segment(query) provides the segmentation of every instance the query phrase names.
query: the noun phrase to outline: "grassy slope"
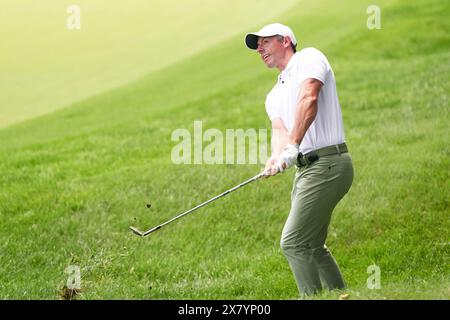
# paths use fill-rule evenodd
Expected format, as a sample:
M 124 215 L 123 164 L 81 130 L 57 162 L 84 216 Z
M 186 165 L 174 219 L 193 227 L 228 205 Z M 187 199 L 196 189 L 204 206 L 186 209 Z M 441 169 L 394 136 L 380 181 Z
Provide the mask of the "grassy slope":
M 56 298 L 66 278 L 64 268 L 72 263 L 81 266 L 83 298 L 251 298 L 296 299 L 296 288 L 290 271 L 278 245 L 279 237 L 288 209 L 292 172 L 248 187 L 145 239 L 138 239 L 127 231 L 128 224 L 152 226 L 255 174 L 260 166 L 178 166 L 170 164 L 171 132 L 178 127 L 191 129 L 194 119 L 203 119 L 205 128 L 263 128 L 269 125 L 263 110 L 264 93 L 273 85 L 275 73 L 265 70 L 259 60 L 244 49 L 241 36 L 165 70 L 155 72 L 133 84 L 82 102 L 66 110 L 0 131 L 0 216 L 0 298 Z M 381 1 L 383 30 L 369 31 L 365 28 L 367 3 L 352 0 L 326 11 L 327 1 L 301 4 L 281 20 L 294 26 L 303 46 L 319 46 L 329 57 L 336 73 L 348 140 L 356 168 L 356 178 L 350 193 L 336 209 L 328 243 L 339 261 L 353 298 L 448 298 L 449 162 L 448 135 L 449 47 L 447 5 L 431 0 L 418 5 L 402 1 Z M 382 290 L 368 290 L 366 269 L 371 263 L 382 267 Z M 336 294 L 324 294 L 318 298 L 336 298 Z M 320 20 L 312 17 L 311 12 L 321 12 Z M 152 209 L 145 209 L 146 202 L 152 203 Z
M 239 1 L 175 0 L 131 0 L 126 3 L 103 0 L 82 0 L 75 2 L 81 8 L 81 30 L 69 31 L 66 26 L 67 7 L 74 2 L 67 0 L 49 0 L 43 1 L 23 0 L 19 1 L 1 1 L 0 49 L 1 53 L 0 66 L 0 128 L 53 111 L 103 91 L 123 85 L 154 70 L 165 67 L 218 43 L 243 30 L 279 14 L 294 4 L 296 0 L 285 1 L 285 7 L 272 8 L 272 1 L 262 0 Z

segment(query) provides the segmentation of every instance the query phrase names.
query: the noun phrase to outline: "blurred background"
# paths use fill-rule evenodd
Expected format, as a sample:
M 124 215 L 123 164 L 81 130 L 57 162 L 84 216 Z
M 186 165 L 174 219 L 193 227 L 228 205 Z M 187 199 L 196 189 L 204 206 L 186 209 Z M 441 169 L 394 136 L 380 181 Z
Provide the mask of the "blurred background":
M 450 82 L 449 2 L 437 0 L 322 1 L 144 0 L 116 1 L 86 0 L 0 1 L 0 299 L 298 299 L 294 278 L 279 247 L 280 235 L 289 210 L 293 171 L 249 185 L 142 240 L 128 230 L 131 224 L 143 229 L 153 227 L 259 173 L 261 164 L 179 165 L 172 162 L 172 133 L 179 128 L 193 132 L 194 120 L 202 121 L 203 129 L 271 129 L 264 107 L 265 97 L 276 81 L 278 70 L 267 70 L 258 55 L 244 47 L 244 35 L 274 21 L 290 25 L 299 41 L 298 49 L 314 46 L 324 52 L 334 69 L 346 133 L 346 140 L 355 165 L 355 179 L 351 190 L 334 211 L 327 244 L 340 264 L 351 299 L 449 299 L 449 176 L 450 158 L 448 121 Z M 68 285 L 74 275 L 66 270 L 78 270 L 80 288 L 70 291 Z M 312 299 L 338 299 L 339 294 L 326 292 Z

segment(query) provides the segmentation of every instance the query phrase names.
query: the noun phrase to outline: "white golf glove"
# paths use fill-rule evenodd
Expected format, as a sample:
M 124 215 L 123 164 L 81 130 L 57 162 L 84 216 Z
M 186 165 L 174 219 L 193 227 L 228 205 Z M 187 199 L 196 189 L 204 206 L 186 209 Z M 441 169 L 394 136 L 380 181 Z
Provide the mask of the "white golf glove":
M 282 151 L 279 157 L 277 162 L 275 163 L 275 167 L 278 171 L 283 172 L 284 170 L 289 168 L 296 164 L 299 151 L 299 145 L 297 144 L 287 144 L 283 150 Z

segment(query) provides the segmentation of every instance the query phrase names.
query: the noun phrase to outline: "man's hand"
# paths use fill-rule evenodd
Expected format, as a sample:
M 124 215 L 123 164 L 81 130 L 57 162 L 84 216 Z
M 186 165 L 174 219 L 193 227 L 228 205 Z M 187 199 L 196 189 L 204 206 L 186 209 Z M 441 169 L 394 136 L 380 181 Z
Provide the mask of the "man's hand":
M 277 161 L 277 157 L 273 156 L 271 158 L 270 157 L 266 163 L 265 170 L 264 168 L 263 174 L 267 177 L 275 175 L 280 171 L 275 166 L 278 160 Z
M 299 151 L 299 145 L 297 144 L 292 144 L 290 143 L 285 146 L 280 155 L 278 160 L 275 164 L 276 169 L 282 172 L 283 171 L 291 167 L 295 164 L 296 164 Z
M 289 168 L 297 162 L 297 158 L 299 150 L 299 146 L 296 144 L 287 144 L 284 148 L 279 156 L 272 156 L 267 162 L 265 168 L 263 172 L 265 176 L 272 176 Z

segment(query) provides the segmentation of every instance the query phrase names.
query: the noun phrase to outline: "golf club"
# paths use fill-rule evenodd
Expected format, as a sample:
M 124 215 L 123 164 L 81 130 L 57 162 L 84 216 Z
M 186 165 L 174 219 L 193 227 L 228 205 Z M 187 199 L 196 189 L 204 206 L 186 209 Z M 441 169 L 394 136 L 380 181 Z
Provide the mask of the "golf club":
M 204 202 L 187 211 L 182 213 L 167 221 L 163 223 L 144 232 L 139 230 L 135 227 L 130 226 L 131 231 L 137 235 L 142 237 L 146 236 L 151 233 L 154 232 L 176 220 L 191 213 L 196 210 L 222 197 L 248 184 L 259 179 L 265 175 L 261 173 L 257 175 L 226 191 Z

